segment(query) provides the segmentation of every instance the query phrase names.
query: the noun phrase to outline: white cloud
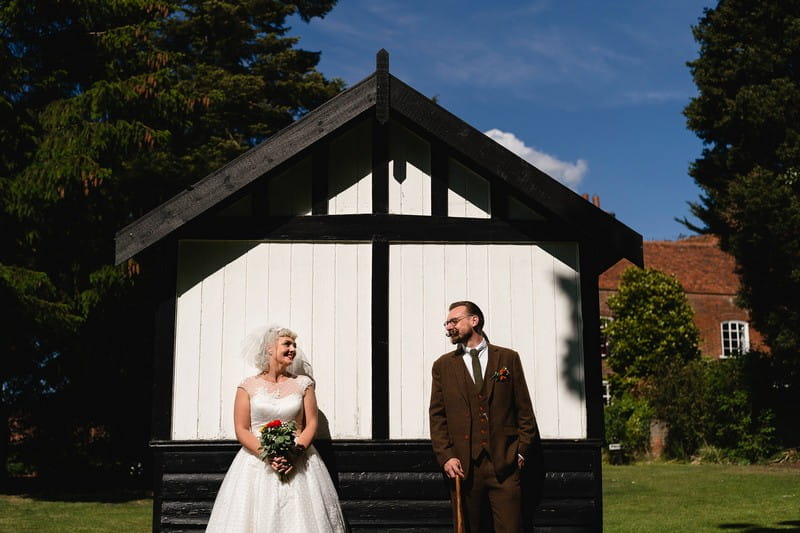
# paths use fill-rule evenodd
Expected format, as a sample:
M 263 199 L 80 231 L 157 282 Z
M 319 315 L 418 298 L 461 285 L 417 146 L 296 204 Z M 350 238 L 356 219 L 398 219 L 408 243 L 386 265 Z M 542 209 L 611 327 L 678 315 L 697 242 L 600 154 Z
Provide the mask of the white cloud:
M 537 150 L 526 145 L 512 133 L 502 131 L 495 128 L 484 132 L 489 137 L 558 181 L 575 191 L 588 171 L 588 164 L 584 159 L 579 159 L 574 163 L 562 161 L 553 156 Z

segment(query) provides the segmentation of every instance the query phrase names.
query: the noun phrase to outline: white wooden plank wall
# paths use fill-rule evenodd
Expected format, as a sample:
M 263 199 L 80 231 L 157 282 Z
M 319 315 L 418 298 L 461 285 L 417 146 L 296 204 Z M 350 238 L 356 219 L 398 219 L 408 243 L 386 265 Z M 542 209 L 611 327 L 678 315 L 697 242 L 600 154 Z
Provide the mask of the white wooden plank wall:
M 428 413 L 431 367 L 436 358 L 453 348 L 444 334 L 443 322 L 450 302 L 467 299 L 475 301 L 486 314 L 486 331 L 492 343 L 512 348 L 520 353 L 542 436 L 546 438 L 586 438 L 586 413 L 583 377 L 583 355 L 577 246 L 571 243 L 544 246 L 530 245 L 399 244 L 390 246 L 390 343 L 390 438 L 429 438 Z
M 489 182 L 482 177 L 450 157 L 449 162 L 448 214 L 451 217 L 490 218 L 490 193 Z
M 389 212 L 394 214 L 417 215 L 431 215 L 431 155 L 430 144 L 397 122 L 391 122 L 390 127 L 389 197 Z
M 179 252 L 172 432 L 173 439 L 234 439 L 232 412 L 236 386 L 243 378 L 257 372 L 240 355 L 241 343 L 248 333 L 267 323 L 285 325 L 299 333 L 298 344 L 313 366 L 323 424 L 319 436 L 338 438 L 371 438 L 371 245 L 367 243 L 259 243 L 181 242 Z
M 367 120 L 359 124 L 332 141 L 330 147 L 329 170 L 329 187 L 328 214 L 347 214 L 370 213 L 372 209 L 372 137 L 371 122 Z

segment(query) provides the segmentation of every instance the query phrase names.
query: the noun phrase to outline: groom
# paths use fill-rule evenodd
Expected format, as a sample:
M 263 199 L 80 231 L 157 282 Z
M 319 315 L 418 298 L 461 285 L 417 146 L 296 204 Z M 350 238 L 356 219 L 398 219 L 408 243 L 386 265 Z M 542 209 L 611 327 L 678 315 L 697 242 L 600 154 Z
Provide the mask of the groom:
M 468 300 L 451 303 L 444 326 L 452 344 L 457 345 L 456 350 L 443 355 L 434 362 L 432 372 L 432 388 L 429 413 L 432 446 L 437 459 L 448 478 L 463 478 L 462 494 L 466 530 L 473 533 L 491 530 L 489 523 L 493 521 L 495 533 L 511 532 L 518 533 L 522 529 L 520 471 L 524 467 L 529 449 L 539 435 L 519 355 L 515 351 L 489 344 L 483 333 L 484 315 L 477 305 Z M 451 487 L 451 499 L 456 497 Z

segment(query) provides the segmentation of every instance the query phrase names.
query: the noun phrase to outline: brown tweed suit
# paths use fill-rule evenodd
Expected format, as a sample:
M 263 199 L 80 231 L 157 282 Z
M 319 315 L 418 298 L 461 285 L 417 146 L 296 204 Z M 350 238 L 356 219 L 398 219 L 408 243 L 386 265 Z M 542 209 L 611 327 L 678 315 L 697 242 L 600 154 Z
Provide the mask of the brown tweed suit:
M 467 525 L 472 522 L 471 533 L 478 533 L 475 521 L 485 503 L 486 487 L 482 487 L 479 494 L 470 493 L 476 482 L 474 478 L 479 466 L 484 469 L 491 465 L 495 478 L 489 481 L 494 485 L 488 490 L 496 492 L 495 497 L 489 496 L 496 531 L 518 531 L 520 527 L 517 518 L 521 511 L 519 507 L 520 496 L 519 473 L 517 469 L 517 453 L 525 457 L 531 445 L 539 435 L 519 355 L 515 351 L 490 344 L 488 348 L 488 359 L 483 389 L 478 393 L 462 358 L 463 352 L 459 349 L 441 356 L 432 367 L 432 389 L 429 414 L 432 445 L 438 462 L 442 467 L 451 457 L 459 458 L 466 476 L 464 500 Z M 508 377 L 504 380 L 492 379 L 494 373 L 502 369 L 508 369 Z M 476 457 L 483 448 L 489 457 L 475 464 Z

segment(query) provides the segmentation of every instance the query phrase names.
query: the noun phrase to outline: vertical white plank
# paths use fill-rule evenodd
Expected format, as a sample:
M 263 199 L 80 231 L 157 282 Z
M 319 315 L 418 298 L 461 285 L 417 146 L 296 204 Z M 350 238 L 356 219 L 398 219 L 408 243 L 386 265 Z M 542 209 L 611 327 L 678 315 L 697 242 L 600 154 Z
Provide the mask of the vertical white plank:
M 526 245 L 524 246 L 513 246 L 510 250 L 510 306 L 511 344 L 520 354 L 527 384 L 532 393 L 531 397 L 534 404 L 534 411 L 538 419 L 541 415 L 535 402 L 533 391 L 536 390 L 535 357 L 534 324 L 533 308 L 536 295 L 533 289 L 533 271 L 531 247 Z
M 452 244 L 450 245 L 445 245 L 445 292 L 447 304 L 457 301 L 465 299 L 467 294 L 467 246 L 462 244 Z M 442 320 L 446 319 L 447 311 L 443 309 L 443 315 Z
M 288 323 L 290 328 L 298 334 L 297 344 L 299 349 L 305 353 L 308 360 L 313 365 L 311 358 L 315 352 L 311 330 L 313 326 L 313 245 L 309 243 L 294 243 L 290 245 L 291 254 L 290 265 L 290 315 Z
M 388 170 L 389 174 L 388 190 L 389 198 L 388 209 L 390 214 L 403 214 L 403 183 L 406 178 L 406 148 L 403 136 L 400 130 L 401 126 L 395 123 L 391 123 L 390 128 L 390 150 Z
M 490 300 L 490 281 L 489 258 L 489 248 L 485 245 L 466 245 L 466 292 L 458 300 L 468 300 L 472 301 L 478 305 L 484 313 L 488 332 L 492 341 L 495 341 L 491 333 L 494 327 L 494 320 L 488 312 L 491 311 Z
M 465 174 L 466 196 L 467 203 L 465 216 L 475 218 L 490 218 L 490 189 L 488 180 L 485 179 L 468 169 L 464 168 Z
M 222 366 L 220 384 L 220 419 L 219 438 L 235 439 L 233 420 L 233 412 L 234 400 L 237 386 L 245 376 L 243 372 L 243 361 L 241 355 L 241 344 L 246 335 L 245 322 L 247 287 L 246 281 L 247 267 L 247 255 L 241 255 L 225 267 L 222 343 Z
M 488 181 L 463 165 L 450 158 L 449 165 L 448 216 L 455 217 L 490 218 L 490 190 Z
M 422 433 L 415 438 L 430 438 L 429 418 L 426 413 L 430 402 L 431 383 L 432 379 L 431 373 L 432 365 L 439 356 L 453 349 L 448 338 L 444 336 L 444 329 L 441 325 L 447 313 L 447 304 L 445 293 L 445 288 L 447 281 L 444 274 L 445 254 L 445 247 L 441 245 L 425 245 L 423 249 L 423 284 L 422 323 L 421 336 L 423 340 L 422 353 L 420 358 L 423 390 L 422 397 L 423 426 Z
M 197 392 L 199 377 L 200 323 L 202 296 L 202 281 L 197 281 L 194 285 L 188 286 L 177 296 L 176 311 L 175 354 L 173 384 L 172 410 L 173 414 L 171 435 L 173 439 L 196 439 L 198 419 Z M 178 273 L 179 286 L 183 283 L 194 283 L 189 280 L 193 265 L 197 258 L 191 246 L 182 243 L 179 248 Z
M 351 214 L 356 212 L 357 179 L 350 175 L 352 171 L 348 161 L 341 156 L 347 153 L 349 136 L 353 133 L 349 131 L 331 142 L 328 175 L 329 185 L 328 214 Z
M 291 328 L 291 293 L 292 243 L 269 243 L 270 255 L 268 267 L 268 291 L 269 299 L 267 303 L 267 318 L 270 324 Z
M 397 122 L 391 123 L 390 150 L 389 187 L 389 213 L 416 215 L 431 215 L 430 193 L 431 184 L 430 179 L 430 144 L 425 141 Z
M 553 273 L 553 257 L 538 247 L 534 247 L 532 251 L 533 265 L 533 285 L 535 296 L 533 303 L 534 329 L 535 385 L 533 389 L 533 405 L 543 406 L 538 415 L 539 428 L 543 438 L 558 438 L 559 418 L 560 378 L 557 365 L 558 350 L 556 336 L 557 329 L 555 312 L 555 281 Z
M 449 160 L 448 181 L 448 208 L 447 213 L 449 217 L 466 217 L 467 207 L 466 194 L 466 177 L 460 170 L 460 165 L 451 159 Z
M 372 333 L 372 245 L 367 243 L 357 244 L 358 264 L 358 289 L 357 300 L 358 304 L 357 325 L 357 356 L 356 360 L 357 398 L 357 430 L 353 437 L 370 439 L 372 435 Z
M 486 297 L 487 306 L 481 307 L 486 316 L 487 330 L 490 334 L 490 340 L 496 344 L 517 350 L 521 349 L 513 344 L 511 322 L 510 250 L 512 246 L 506 245 L 491 245 L 486 247 L 488 258 L 488 269 L 486 276 L 489 287 Z
M 372 181 L 371 168 L 371 121 L 364 121 L 331 142 L 329 169 L 329 204 L 328 213 L 333 214 L 343 214 L 366 213 L 371 212 Z
M 210 274 L 202 283 L 202 303 L 200 337 L 199 368 L 199 374 L 197 394 L 198 414 L 198 422 L 197 437 L 211 439 L 219 437 L 220 381 L 222 362 L 222 339 L 223 311 L 224 268 Z
M 338 385 L 335 380 L 334 363 L 336 356 L 336 332 L 334 326 L 337 312 L 335 294 L 335 252 L 333 244 L 315 244 L 313 250 L 313 315 L 312 343 L 314 347 L 313 360 L 314 377 L 317 382 L 317 396 L 320 414 L 328 423 L 321 424 L 323 428 L 333 421 L 335 414 L 335 393 Z M 338 436 L 321 433 L 318 437 Z
M 559 350 L 557 362 L 561 384 L 559 391 L 559 436 L 563 438 L 586 438 L 586 420 L 582 334 L 580 311 L 580 297 L 577 249 L 574 245 L 562 244 L 550 248 L 554 254 L 553 267 L 557 287 L 554 313 L 558 324 L 557 339 Z
M 418 414 L 424 412 L 422 401 L 424 394 L 422 388 L 424 380 L 421 370 L 421 362 L 423 350 L 422 337 L 419 333 L 423 331 L 425 325 L 422 320 L 423 315 L 420 311 L 423 301 L 423 257 L 421 245 L 406 245 L 403 250 L 402 281 L 404 289 L 402 297 L 403 329 L 401 340 L 401 350 L 402 372 L 400 381 L 401 399 L 404 409 L 401 425 L 401 434 L 421 436 L 423 430 L 422 417 Z
M 246 337 L 258 328 L 268 325 L 269 321 L 268 311 L 269 291 L 269 272 L 270 248 L 268 243 L 260 243 L 249 251 L 246 257 L 246 278 L 245 283 L 246 289 L 244 305 L 245 309 L 245 323 L 244 327 L 245 333 L 239 344 L 240 349 Z M 243 377 L 254 375 L 259 370 L 248 361 L 241 359 L 241 373 Z
M 354 349 L 356 345 L 357 289 L 355 275 L 357 268 L 357 251 L 353 245 L 335 244 L 335 300 L 336 304 L 334 318 L 335 323 L 334 364 L 333 382 L 337 388 L 334 403 L 335 426 L 337 433 L 344 436 L 353 437 L 357 435 L 357 402 L 356 389 L 352 371 L 357 361 Z
M 405 329 L 402 303 L 405 290 L 402 284 L 403 280 L 403 261 L 404 245 L 389 245 L 389 344 L 388 348 L 389 396 L 389 438 L 399 438 L 402 434 L 402 421 L 403 415 L 402 392 L 400 384 L 402 377 L 402 340 Z

